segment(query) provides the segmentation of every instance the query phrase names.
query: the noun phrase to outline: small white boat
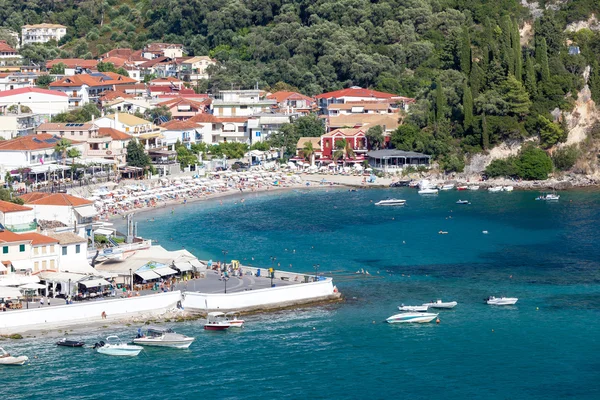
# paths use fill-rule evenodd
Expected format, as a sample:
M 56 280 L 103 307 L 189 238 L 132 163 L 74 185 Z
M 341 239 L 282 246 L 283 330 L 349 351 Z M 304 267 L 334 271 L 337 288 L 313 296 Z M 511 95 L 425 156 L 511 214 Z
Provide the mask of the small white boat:
M 446 191 L 454 189 L 455 185 L 453 184 L 445 184 L 438 186 L 439 190 L 444 191 Z
M 374 204 L 377 206 L 401 206 L 405 205 L 406 201 L 407 200 L 399 199 L 385 199 L 387 200 L 382 200 Z
M 9 353 L 4 350 L 4 348 L 0 347 L 0 365 L 22 365 L 30 359 L 26 356 L 13 356 Z
M 487 304 L 490 305 L 514 305 L 518 300 L 518 298 L 514 298 L 502 297 L 497 298 L 493 296 L 491 296 L 486 299 Z
M 207 314 L 207 320 L 204 326 L 204 330 L 214 330 L 223 331 L 231 327 L 231 324 L 227 321 L 223 312 L 211 312 Z
M 458 303 L 456 301 L 448 302 L 442 302 L 442 300 L 438 299 L 437 301 L 423 304 L 425 306 L 432 308 L 450 309 L 455 307 Z
M 165 347 L 181 349 L 186 349 L 191 345 L 195 338 L 175 333 L 172 329 L 164 328 L 152 327 L 147 329 L 144 334 L 141 329 L 138 329 L 138 334 L 133 340 L 134 344 L 149 346 Z
M 460 200 L 460 199 L 455 203 L 457 204 L 461 204 L 470 205 L 471 203 L 467 200 Z
M 106 343 L 102 341 L 94 345 L 94 347 L 98 353 L 107 355 L 118 356 L 137 356 L 143 349 L 143 347 L 139 346 L 122 343 L 118 336 L 110 336 L 106 338 Z
M 415 306 L 408 306 L 402 305 L 397 308 L 401 311 L 421 312 L 425 312 L 428 310 L 428 306 L 427 305 Z
M 494 186 L 496 187 L 492 187 L 488 188 L 488 192 L 499 192 L 503 191 L 503 187 L 501 186 Z
M 229 323 L 231 328 L 242 328 L 245 322 L 243 319 L 238 319 L 239 313 L 237 312 L 229 312 L 225 314 L 226 321 Z
M 406 312 L 391 316 L 385 320 L 386 322 L 391 324 L 396 323 L 426 323 L 430 322 L 435 319 L 439 315 L 434 313 L 420 312 Z
M 425 188 L 427 189 L 422 189 L 418 191 L 418 194 L 433 195 L 437 195 L 438 193 L 438 189 L 432 188 Z
M 479 190 L 480 188 L 480 186 L 476 185 L 475 185 L 468 186 L 468 189 L 471 190 Z
M 560 199 L 560 195 L 559 195 L 555 193 L 546 193 L 548 194 L 543 194 L 537 197 L 536 200 L 549 201 L 557 201 Z
M 503 191 L 508 192 L 512 192 L 514 189 L 514 187 L 512 186 L 503 186 Z

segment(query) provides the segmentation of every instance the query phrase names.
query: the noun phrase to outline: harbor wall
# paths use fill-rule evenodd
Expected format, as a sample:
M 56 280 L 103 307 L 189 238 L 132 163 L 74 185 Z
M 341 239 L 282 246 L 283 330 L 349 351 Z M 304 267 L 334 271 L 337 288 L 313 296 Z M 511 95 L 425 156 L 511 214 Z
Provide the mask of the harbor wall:
M 137 297 L 94 301 L 66 305 L 46 307 L 32 309 L 12 310 L 5 312 L 0 312 L 0 333 L 31 330 L 48 329 L 58 326 L 76 324 L 81 322 L 102 321 L 102 312 L 106 313 L 106 321 L 114 320 L 120 317 L 129 316 L 142 313 L 149 313 L 156 314 L 175 307 L 181 299 L 181 291 L 174 291 Z M 59 299 L 52 299 L 56 302 L 65 300 Z
M 239 311 L 274 307 L 284 307 L 292 305 L 313 302 L 330 299 L 338 295 L 331 278 L 319 281 L 292 285 L 224 294 L 224 293 L 211 294 L 195 292 L 183 292 L 183 298 L 182 305 L 186 311 L 196 311 L 235 310 Z

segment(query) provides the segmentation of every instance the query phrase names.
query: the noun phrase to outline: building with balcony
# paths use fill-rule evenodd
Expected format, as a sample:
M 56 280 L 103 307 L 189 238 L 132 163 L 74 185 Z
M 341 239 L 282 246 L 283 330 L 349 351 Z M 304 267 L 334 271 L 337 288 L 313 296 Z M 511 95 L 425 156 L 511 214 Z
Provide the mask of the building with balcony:
M 55 151 L 55 147 L 61 138 L 50 134 L 41 134 L 24 136 L 9 140 L 0 141 L 0 173 L 4 176 L 5 172 L 15 169 L 22 168 L 43 167 L 40 169 L 45 169 L 49 168 L 50 164 L 56 164 L 62 161 L 60 154 Z M 82 142 L 71 141 L 71 147 L 79 150 L 82 154 L 86 151 Z
M 159 43 L 150 43 L 143 48 L 142 53 L 142 57 L 150 60 L 162 57 L 174 58 L 183 57 L 183 44 Z
M 200 127 L 197 123 L 189 121 L 184 121 L 172 120 L 160 126 L 164 129 L 163 133 L 163 137 L 161 140 L 161 144 L 169 150 L 175 150 L 175 145 L 177 141 L 181 142 L 183 144 L 189 149 L 192 144 L 203 141 Z
M 52 40 L 59 42 L 66 34 L 66 26 L 55 24 L 42 23 L 44 24 L 24 25 L 21 30 L 21 46 L 33 43 L 45 43 Z
M 229 90 L 219 92 L 215 97 L 212 103 L 213 114 L 218 117 L 248 117 L 255 114 L 270 112 L 272 107 L 276 106 L 276 100 L 265 99 L 261 97 L 261 90 Z
M 186 120 L 200 113 L 208 113 L 210 110 L 211 99 L 207 98 L 197 100 L 193 100 L 183 96 L 178 96 L 156 104 L 157 108 L 163 106 L 168 108 L 171 114 L 172 120 Z
M 328 107 L 333 104 L 341 104 L 361 102 L 385 102 L 397 104 L 398 107 L 406 111 L 409 105 L 415 101 L 414 99 L 389 93 L 381 92 L 369 89 L 364 89 L 360 87 L 353 87 L 326 93 L 315 96 L 320 114 L 327 115 Z
M 109 91 L 118 90 L 119 87 L 137 83 L 134 79 L 110 72 L 98 72 L 90 74 L 83 74 L 65 77 L 49 84 L 49 89 L 67 94 L 69 101 L 69 107 L 77 107 L 92 102 L 99 103 L 101 95 Z
M 207 70 L 209 66 L 216 65 L 216 60 L 212 59 L 207 56 L 196 56 L 181 62 L 181 67 L 179 72 L 179 76 L 183 81 L 188 82 L 196 82 L 203 79 L 208 79 L 209 77 Z
M 116 113 L 99 118 L 94 121 L 95 124 L 102 128 L 111 128 L 127 134 L 140 141 L 146 149 L 156 148 L 161 146 L 159 141 L 163 138 L 162 133 L 163 129 L 151 122 L 127 113 Z
M 0 92 L 0 112 L 4 113 L 8 112 L 8 108 L 13 105 L 19 105 L 28 107 L 33 114 L 37 114 L 41 116 L 49 116 L 58 114 L 68 110 L 69 100 L 67 94 L 51 90 L 43 89 L 35 87 L 24 87 L 18 89 L 8 90 Z
M 16 89 L 25 88 L 32 86 L 31 80 L 25 75 L 19 72 L 7 72 L 5 73 L 0 73 L 0 92 Z
M 0 201 L 0 223 L 4 228 L 13 232 L 33 232 L 37 230 L 37 225 L 35 221 L 35 215 L 33 208 L 5 201 Z
M 217 117 L 211 114 L 199 114 L 186 121 L 196 123 L 203 142 L 209 144 L 216 144 L 224 142 L 231 142 L 250 143 L 247 128 L 248 118 L 240 117 Z
M 13 139 L 17 137 L 35 134 L 35 128 L 42 121 L 42 116 L 36 114 L 28 113 L 19 114 L 15 113 L 7 113 L 0 116 L 0 138 L 7 140 Z
M 22 58 L 18 53 L 17 50 L 12 47 L 4 40 L 0 40 L 0 66 L 14 65 L 20 63 Z
M 286 114 L 262 113 L 260 114 L 251 116 L 248 120 L 246 127 L 249 139 L 251 144 L 268 140 L 270 135 L 279 131 L 284 124 L 290 123 L 299 116 L 298 114 L 292 115 Z
M 66 76 L 72 76 L 77 74 L 88 73 L 97 68 L 98 60 L 76 59 L 54 59 L 46 62 L 46 69 L 49 70 L 56 65 L 63 64 L 65 69 L 63 74 Z
M 314 99 L 296 92 L 284 91 L 280 91 L 267 95 L 267 99 L 276 101 L 275 112 L 286 114 L 296 114 L 296 113 L 304 115 L 309 114 L 313 109 L 316 104 Z

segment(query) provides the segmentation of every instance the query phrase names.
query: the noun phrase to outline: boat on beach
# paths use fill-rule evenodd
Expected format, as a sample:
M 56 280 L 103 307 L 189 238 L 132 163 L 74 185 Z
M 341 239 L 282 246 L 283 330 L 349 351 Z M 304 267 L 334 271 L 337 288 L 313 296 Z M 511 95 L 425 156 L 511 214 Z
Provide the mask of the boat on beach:
M 476 185 L 472 185 L 468 186 L 468 189 L 471 190 L 475 191 L 480 189 L 480 186 Z
M 458 303 L 456 301 L 448 302 L 443 302 L 442 300 L 438 299 L 437 301 L 428 303 L 424 303 L 423 306 L 426 306 L 430 308 L 446 309 L 450 309 L 455 307 Z
M 462 185 L 464 186 L 458 186 L 456 189 L 459 191 L 464 191 L 469 190 L 469 187 L 467 186 Z
M 133 343 L 145 346 L 167 347 L 169 348 L 186 349 L 191 345 L 195 338 L 176 333 L 172 329 L 168 328 L 151 327 L 146 330 L 145 334 L 141 329 L 138 329 L 138 335 L 133 339 Z
M 70 347 L 74 348 L 77 347 L 82 347 L 86 344 L 84 342 L 80 341 L 70 340 L 66 340 L 68 339 L 64 338 L 55 343 L 57 346 Z
M 490 187 L 488 188 L 488 192 L 490 192 L 494 193 L 503 191 L 503 187 L 501 186 L 496 186 L 494 187 Z
M 101 341 L 95 344 L 94 347 L 98 353 L 107 355 L 116 356 L 130 356 L 128 357 L 137 356 L 143 349 L 143 347 L 139 346 L 122 343 L 118 336 L 113 335 L 106 338 L 106 342 Z
M 486 300 L 485 298 L 487 304 L 490 305 L 515 305 L 518 300 L 518 298 L 501 297 L 497 298 L 493 296 L 489 296 Z
M 428 323 L 437 318 L 438 314 L 434 313 L 420 312 L 405 312 L 403 313 L 396 314 L 387 318 L 386 322 L 391 324 L 398 323 Z
M 415 306 L 408 306 L 402 305 L 397 308 L 401 311 L 420 312 L 425 312 L 428 310 L 428 306 L 427 305 Z
M 439 185 L 438 188 L 441 191 L 446 191 L 454 189 L 455 185 L 453 184 L 441 184 L 443 185 Z
M 223 331 L 231 327 L 230 323 L 226 318 L 224 312 L 211 312 L 207 314 L 207 320 L 205 326 L 204 324 L 204 329 L 207 330 Z
M 377 206 L 401 206 L 405 205 L 406 201 L 407 200 L 399 199 L 385 199 L 387 200 L 382 200 L 374 204 Z
M 242 328 L 245 322 L 243 319 L 239 319 L 238 316 L 239 316 L 239 312 L 229 312 L 225 314 L 226 321 L 229 322 L 231 328 Z
M 4 348 L 0 347 L 0 365 L 22 365 L 30 359 L 26 356 L 13 356 L 9 353 L 4 350 Z
M 512 192 L 514 189 L 514 187 L 512 186 L 503 186 L 502 190 L 506 192 Z

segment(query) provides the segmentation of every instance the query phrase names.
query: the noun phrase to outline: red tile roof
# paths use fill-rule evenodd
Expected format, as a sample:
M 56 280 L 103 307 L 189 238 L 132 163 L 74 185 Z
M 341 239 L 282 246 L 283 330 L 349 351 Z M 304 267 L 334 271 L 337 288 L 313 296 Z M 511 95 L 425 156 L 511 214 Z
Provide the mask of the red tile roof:
M 0 52 L 16 53 L 16 50 L 9 45 L 5 40 L 0 40 Z
M 24 238 L 20 235 L 7 230 L 2 230 L 4 231 L 0 231 L 0 243 L 28 241 L 29 239 Z
M 375 98 L 388 99 L 396 97 L 401 97 L 394 94 L 376 91 L 375 90 L 359 88 L 348 88 L 331 92 L 325 93 L 315 96 L 316 99 L 340 98 L 343 97 L 366 97 Z
M 309 104 L 313 102 L 313 99 L 309 97 L 296 92 L 286 91 L 281 91 L 270 94 L 266 99 L 275 100 L 280 103 L 286 100 L 306 100 Z
M 203 123 L 219 123 L 221 122 L 219 118 L 211 114 L 207 114 L 203 113 L 202 114 L 198 114 L 194 116 L 187 120 L 188 122 Z
M 36 87 L 28 87 L 24 88 L 14 89 L 12 90 L 0 91 L 0 97 L 4 97 L 13 95 L 17 95 L 27 93 L 36 93 L 52 95 L 62 97 L 67 97 L 69 96 L 65 93 L 52 90 L 38 88 Z
M 172 120 L 170 121 L 165 123 L 161 125 L 161 127 L 167 129 L 165 130 L 180 131 L 199 128 L 198 124 L 194 122 L 189 120 L 185 121 Z
M 92 69 L 97 67 L 98 62 L 97 60 L 75 59 L 55 59 L 47 62 L 45 67 L 49 69 L 53 66 L 62 63 L 68 68 L 73 68 L 80 67 L 88 69 Z
M 131 99 L 135 97 L 133 94 L 129 94 L 119 90 L 115 90 L 117 91 L 107 91 L 103 92 L 100 98 L 101 101 L 110 101 L 115 100 L 119 98 L 126 99 L 128 98 Z M 119 87 L 122 89 L 121 85 Z
M 127 60 L 119 57 L 108 57 L 102 60 L 103 63 L 111 63 L 117 68 L 122 67 L 125 63 L 126 65 Z
M 170 60 L 170 58 L 166 57 L 159 57 L 152 60 L 149 60 L 141 64 L 140 63 L 140 67 L 145 68 L 150 68 L 157 64 Z
M 26 204 L 43 205 L 66 206 L 79 206 L 84 205 L 93 204 L 93 202 L 88 200 L 63 193 L 48 194 L 48 193 L 33 192 L 19 196 L 24 200 Z
M 21 205 L 10 202 L 0 200 L 0 212 L 7 213 L 13 212 L 28 211 L 32 210 L 32 208 L 23 206 Z
M 131 135 L 129 135 L 125 133 L 115 129 L 111 128 L 106 128 L 103 127 L 99 128 L 99 135 L 102 136 L 109 136 L 114 140 L 128 140 L 132 138 Z
M 56 239 L 51 237 L 32 232 L 33 233 L 25 233 L 18 235 L 23 238 L 21 239 L 24 240 L 31 240 L 31 244 L 34 245 L 51 244 L 55 243 L 59 243 L 59 240 Z
M 65 77 L 48 85 L 51 87 L 80 87 L 84 85 L 95 87 L 117 85 L 135 84 L 137 81 L 134 79 L 110 72 L 105 72 L 101 73 L 96 73 L 93 75 L 87 74 L 83 74 Z
M 49 134 L 38 134 L 36 135 L 28 135 L 9 140 L 0 141 L 0 151 L 16 151 L 31 150 L 50 149 L 54 149 L 60 138 Z M 79 142 L 67 139 L 73 144 L 78 144 Z

